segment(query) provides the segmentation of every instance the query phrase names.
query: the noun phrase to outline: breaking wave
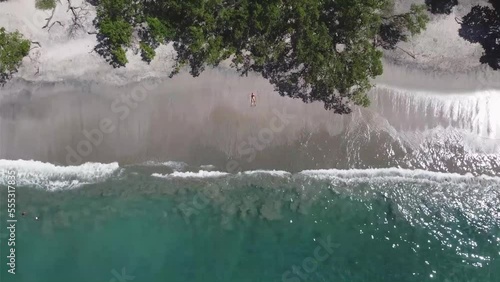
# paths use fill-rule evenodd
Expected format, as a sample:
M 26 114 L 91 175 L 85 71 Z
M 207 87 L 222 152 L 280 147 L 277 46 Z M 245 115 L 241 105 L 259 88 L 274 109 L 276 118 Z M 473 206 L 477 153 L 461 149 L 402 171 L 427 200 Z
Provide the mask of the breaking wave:
M 170 173 L 162 173 L 154 172 L 147 175 L 156 178 L 172 179 L 179 178 L 192 179 L 230 177 L 244 178 L 249 177 L 262 177 L 269 176 L 281 178 L 310 178 L 320 180 L 359 182 L 367 181 L 372 182 L 404 181 L 428 183 L 442 183 L 495 185 L 500 188 L 500 177 L 484 175 L 475 175 L 471 173 L 461 174 L 455 173 L 435 172 L 418 169 L 388 168 L 376 168 L 372 169 L 328 169 L 306 170 L 295 173 L 282 170 L 257 170 L 245 171 L 234 174 L 222 171 L 209 170 L 187 171 L 174 171 Z M 102 182 L 119 177 L 125 174 L 138 175 L 136 169 L 143 165 L 129 165 L 126 170 L 117 163 L 104 164 L 100 163 L 87 163 L 77 166 L 61 166 L 37 161 L 17 160 L 0 160 L 0 185 L 7 185 L 7 176 L 11 170 L 16 172 L 16 186 L 32 186 L 48 190 L 72 189 L 84 185 Z M 189 167 L 185 163 L 183 167 Z
M 90 184 L 102 182 L 113 176 L 117 176 L 120 170 L 118 163 L 103 164 L 99 163 L 87 163 L 77 166 L 59 166 L 52 164 L 38 161 L 18 160 L 0 160 L 0 185 L 7 185 L 7 176 L 11 171 L 15 171 L 16 178 L 16 186 L 33 186 L 49 190 L 69 189 L 79 187 L 86 184 Z
M 164 174 L 154 173 L 150 176 L 161 178 L 207 178 L 220 177 L 228 175 L 229 174 L 225 172 L 215 171 L 207 171 L 201 170 L 197 172 L 178 172 L 176 171 L 170 174 Z

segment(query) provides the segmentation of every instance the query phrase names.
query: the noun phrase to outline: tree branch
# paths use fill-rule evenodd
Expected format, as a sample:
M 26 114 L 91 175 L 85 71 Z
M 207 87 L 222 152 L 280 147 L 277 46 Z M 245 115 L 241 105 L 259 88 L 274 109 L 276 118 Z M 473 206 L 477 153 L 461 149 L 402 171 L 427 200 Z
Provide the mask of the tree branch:
M 407 51 L 404 49 L 398 46 L 395 47 L 399 49 L 410 56 L 414 59 L 416 59 L 415 55 L 412 54 L 408 51 Z
M 35 41 L 31 41 L 32 44 L 35 44 L 39 46 L 40 48 L 41 46 L 41 44 L 39 42 Z
M 56 21 L 52 23 L 49 28 L 48 31 L 50 31 L 53 26 L 57 23 L 61 26 L 64 27 L 64 26 L 60 21 Z
M 56 7 L 53 8 L 55 9 L 53 9 L 50 17 L 45 19 L 47 20 L 46 24 L 41 28 L 43 29 L 47 28 L 54 15 Z
M 377 40 L 379 39 L 378 36 L 376 36 L 373 41 L 373 46 L 377 47 L 381 47 L 385 49 L 392 49 L 396 48 L 402 51 L 413 58 L 414 60 L 417 57 L 408 51 L 398 46 L 395 46 L 391 48 L 390 44 L 388 44 L 382 40 Z
M 67 0 L 68 5 L 68 9 L 67 12 L 71 10 L 73 16 L 72 18 L 73 24 L 70 26 L 69 33 L 70 36 L 74 35 L 79 29 L 85 30 L 85 29 L 82 22 L 82 18 L 85 18 L 89 13 L 88 9 L 84 8 L 87 6 L 83 7 L 79 6 L 79 7 L 72 6 L 72 4 L 71 0 Z

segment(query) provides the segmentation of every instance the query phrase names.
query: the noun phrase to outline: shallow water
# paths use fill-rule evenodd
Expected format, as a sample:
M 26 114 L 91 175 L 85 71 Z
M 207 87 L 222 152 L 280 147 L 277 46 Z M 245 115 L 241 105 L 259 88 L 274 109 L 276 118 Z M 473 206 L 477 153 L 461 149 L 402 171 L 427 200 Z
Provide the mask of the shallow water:
M 89 184 L 83 184 L 85 167 L 74 167 L 81 173 L 63 172 L 56 177 L 80 184 L 71 189 L 63 188 L 53 179 L 24 176 L 27 180 L 16 192 L 17 207 L 28 214 L 23 217 L 17 214 L 17 275 L 5 273 L 5 255 L 1 257 L 2 281 L 220 281 L 495 281 L 500 274 L 500 178 L 392 169 L 358 170 L 319 170 L 290 173 L 279 171 L 259 171 L 231 174 L 200 172 L 191 167 L 175 172 L 171 164 L 150 164 L 122 167 L 110 166 L 110 173 Z M 3 237 L 0 251 L 6 254 L 5 233 L 6 212 L 4 202 L 0 208 Z M 6 186 L 0 186 L 1 198 L 6 199 Z M 36 183 L 43 183 L 54 190 L 40 188 Z M 92 171 L 105 171 L 103 167 Z

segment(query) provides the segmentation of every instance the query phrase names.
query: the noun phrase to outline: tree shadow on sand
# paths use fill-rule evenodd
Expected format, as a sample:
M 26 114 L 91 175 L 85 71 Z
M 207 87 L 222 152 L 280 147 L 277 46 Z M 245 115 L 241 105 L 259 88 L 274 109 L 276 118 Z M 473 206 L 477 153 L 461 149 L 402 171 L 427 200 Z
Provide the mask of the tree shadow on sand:
M 461 27 L 459 30 L 459 35 L 466 40 L 472 43 L 480 43 L 484 49 L 484 55 L 480 58 L 481 63 L 485 63 L 495 70 L 500 70 L 500 1 L 496 0 L 490 0 L 490 2 L 494 8 L 482 6 L 474 6 L 468 14 L 462 18 Z
M 393 50 L 396 48 L 397 43 L 407 40 L 405 36 L 399 28 L 393 23 L 383 23 L 380 28 L 379 34 L 381 38 L 384 43 L 382 46 L 384 49 Z
M 449 15 L 451 12 L 454 6 L 458 5 L 458 0 L 425 0 L 425 4 L 427 5 L 429 11 L 434 14 L 445 14 Z

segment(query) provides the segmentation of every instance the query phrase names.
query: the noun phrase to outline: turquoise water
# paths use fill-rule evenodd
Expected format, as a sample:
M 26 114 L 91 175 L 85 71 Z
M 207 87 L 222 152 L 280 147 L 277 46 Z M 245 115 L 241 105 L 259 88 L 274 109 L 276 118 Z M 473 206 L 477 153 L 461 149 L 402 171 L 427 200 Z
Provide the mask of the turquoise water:
M 0 186 L 1 254 L 1 281 L 71 282 L 126 281 L 215 281 L 219 282 L 270 281 L 500 281 L 500 181 L 496 178 L 425 174 L 366 171 L 351 174 L 338 172 L 322 175 L 294 174 L 272 175 L 268 173 L 240 174 L 209 178 L 151 177 L 151 171 L 129 167 L 103 181 L 74 188 L 50 191 L 29 184 L 17 188 L 16 197 L 18 208 L 16 232 L 16 275 L 6 273 L 6 186 Z

